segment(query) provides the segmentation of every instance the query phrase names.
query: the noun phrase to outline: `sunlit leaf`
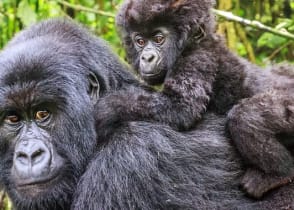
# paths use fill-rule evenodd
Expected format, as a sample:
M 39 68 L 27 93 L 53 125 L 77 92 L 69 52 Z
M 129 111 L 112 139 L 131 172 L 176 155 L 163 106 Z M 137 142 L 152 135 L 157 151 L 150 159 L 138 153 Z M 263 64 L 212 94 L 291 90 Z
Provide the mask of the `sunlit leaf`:
M 36 22 L 37 20 L 37 16 L 35 12 L 30 6 L 27 0 L 22 0 L 18 6 L 17 15 L 17 17 L 21 19 L 22 23 L 26 26 L 28 26 Z
M 279 47 L 284 44 L 287 40 L 287 39 L 270 33 L 266 32 L 267 33 L 263 33 L 263 35 L 258 39 L 257 44 L 258 47 L 267 47 L 273 49 Z

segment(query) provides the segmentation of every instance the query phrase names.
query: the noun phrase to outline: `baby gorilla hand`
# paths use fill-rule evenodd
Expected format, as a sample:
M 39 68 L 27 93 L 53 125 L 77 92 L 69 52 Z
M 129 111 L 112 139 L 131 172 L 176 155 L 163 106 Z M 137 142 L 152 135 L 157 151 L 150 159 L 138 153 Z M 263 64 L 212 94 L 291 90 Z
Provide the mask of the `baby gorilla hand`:
M 271 190 L 285 185 L 292 182 L 294 179 L 294 170 L 290 173 L 291 175 L 280 176 L 276 176 L 272 174 L 266 174 L 259 170 L 255 169 L 249 168 L 246 172 L 242 179 L 241 184 L 244 189 L 248 194 L 250 196 L 258 199 L 262 197 L 265 193 Z

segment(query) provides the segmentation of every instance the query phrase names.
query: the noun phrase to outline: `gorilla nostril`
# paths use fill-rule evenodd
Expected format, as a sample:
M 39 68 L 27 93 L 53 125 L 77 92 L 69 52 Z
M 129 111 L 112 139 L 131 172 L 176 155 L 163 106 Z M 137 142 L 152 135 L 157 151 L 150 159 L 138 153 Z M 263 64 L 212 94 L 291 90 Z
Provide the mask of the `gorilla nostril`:
M 155 56 L 154 55 L 150 55 L 147 61 L 150 63 L 154 60 Z
M 29 155 L 24 152 L 17 152 L 16 158 L 23 162 L 24 161 L 29 159 Z
M 151 54 L 147 54 L 143 56 L 142 55 L 142 60 L 146 62 L 150 63 L 154 60 L 155 56 L 156 55 Z
M 33 153 L 31 156 L 32 160 L 36 159 L 41 156 L 42 156 L 42 155 L 45 151 L 41 149 L 39 149 L 34 152 Z

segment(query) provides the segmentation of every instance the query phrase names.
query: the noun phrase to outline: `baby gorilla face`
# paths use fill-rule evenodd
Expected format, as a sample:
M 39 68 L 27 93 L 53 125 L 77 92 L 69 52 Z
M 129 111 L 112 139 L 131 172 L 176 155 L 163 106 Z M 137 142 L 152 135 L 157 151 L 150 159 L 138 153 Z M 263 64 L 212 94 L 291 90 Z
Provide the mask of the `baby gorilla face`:
M 136 31 L 131 34 L 132 41 L 137 53 L 135 66 L 143 80 L 152 85 L 159 84 L 163 82 L 166 76 L 171 70 L 177 56 L 175 42 L 176 37 L 171 30 L 165 27 L 157 27 L 149 31 Z

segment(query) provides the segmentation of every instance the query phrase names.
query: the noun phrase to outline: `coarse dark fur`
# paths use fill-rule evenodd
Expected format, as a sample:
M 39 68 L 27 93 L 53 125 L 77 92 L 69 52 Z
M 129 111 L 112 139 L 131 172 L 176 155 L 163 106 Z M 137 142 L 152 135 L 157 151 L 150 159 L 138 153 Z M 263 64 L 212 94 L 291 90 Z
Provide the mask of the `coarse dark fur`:
M 282 67 L 277 67 L 271 70 L 267 69 L 263 70 L 229 51 L 219 36 L 214 33 L 214 18 L 211 14 L 210 10 L 213 5 L 213 0 L 126 0 L 122 5 L 118 13 L 116 20 L 130 62 L 136 71 L 150 84 L 163 82 L 163 89 L 159 92 L 149 90 L 138 92 L 133 88 L 126 91 L 120 91 L 106 97 L 98 105 L 99 109 L 109 110 L 98 116 L 98 121 L 102 130 L 110 124 L 131 120 L 140 120 L 162 122 L 180 130 L 186 130 L 192 128 L 201 119 L 203 114 L 208 108 L 218 113 L 224 114 L 241 99 L 268 91 L 272 93 L 262 95 L 270 100 L 274 96 L 270 89 L 280 90 L 283 94 L 282 101 L 289 97 L 294 89 L 294 68 L 290 66 L 286 67 L 286 71 L 281 71 Z M 247 118 L 240 117 L 231 112 L 229 119 L 229 127 L 237 147 L 248 163 L 256 167 L 265 178 L 264 173 L 269 177 L 282 176 L 273 183 L 265 185 L 261 183 L 262 189 L 256 188 L 260 180 L 251 173 L 251 184 L 244 179 L 245 188 L 253 197 L 260 197 L 273 186 L 277 186 L 291 181 L 294 174 L 294 166 L 293 159 L 288 150 L 272 135 L 272 140 L 267 144 L 268 135 L 264 132 L 264 139 L 258 139 L 246 132 L 246 126 L 250 126 L 251 120 L 255 120 L 254 115 Z M 160 27 L 165 27 L 169 33 L 167 38 L 168 43 L 156 47 L 154 56 L 160 53 L 161 57 L 154 69 L 154 74 L 151 82 L 142 71 L 146 70 L 142 64 L 142 52 L 136 45 L 132 34 L 139 34 L 143 37 L 150 37 Z M 283 122 L 287 116 L 283 115 L 273 121 L 283 128 L 279 130 L 268 128 L 273 134 L 285 130 Z M 261 134 L 262 125 L 255 123 L 256 128 Z M 244 115 L 250 115 L 250 111 L 239 110 Z M 271 109 L 272 103 L 262 105 Z M 268 119 L 264 117 L 265 122 L 272 121 L 273 117 Z M 270 123 L 263 126 L 271 127 Z M 148 67 L 148 73 L 152 72 Z M 239 129 L 239 125 L 245 127 Z M 289 129 L 293 134 L 294 130 Z M 291 121 L 287 127 L 291 126 Z
M 208 113 L 194 131 L 186 133 L 179 133 L 163 125 L 144 122 L 131 122 L 122 124 L 110 135 L 104 141 L 95 157 L 89 165 L 78 186 L 77 192 L 83 192 L 75 196 L 74 210 L 87 209 L 91 210 L 100 209 L 144 209 L 148 210 L 159 209 L 196 209 L 203 210 L 218 209 L 225 210 L 232 209 L 249 210 L 284 209 L 294 209 L 293 197 L 294 193 L 294 185 L 290 184 L 270 193 L 261 201 L 252 200 L 246 197 L 238 187 L 239 178 L 244 171 L 240 160 L 230 141 L 225 136 L 225 118 Z
M 250 98 L 244 99 L 228 113 L 229 120 L 228 124 L 233 138 L 238 140 L 237 145 L 239 150 L 250 167 L 244 176 L 241 182 L 247 192 L 257 198 L 262 196 L 267 190 L 282 186 L 292 181 L 294 176 L 293 157 L 293 153 L 288 149 L 293 148 L 294 128 L 294 99 L 293 90 L 282 91 L 280 90 L 273 90 L 258 94 Z M 279 137 L 289 135 L 286 139 Z M 260 168 L 264 169 L 264 172 L 260 172 Z

